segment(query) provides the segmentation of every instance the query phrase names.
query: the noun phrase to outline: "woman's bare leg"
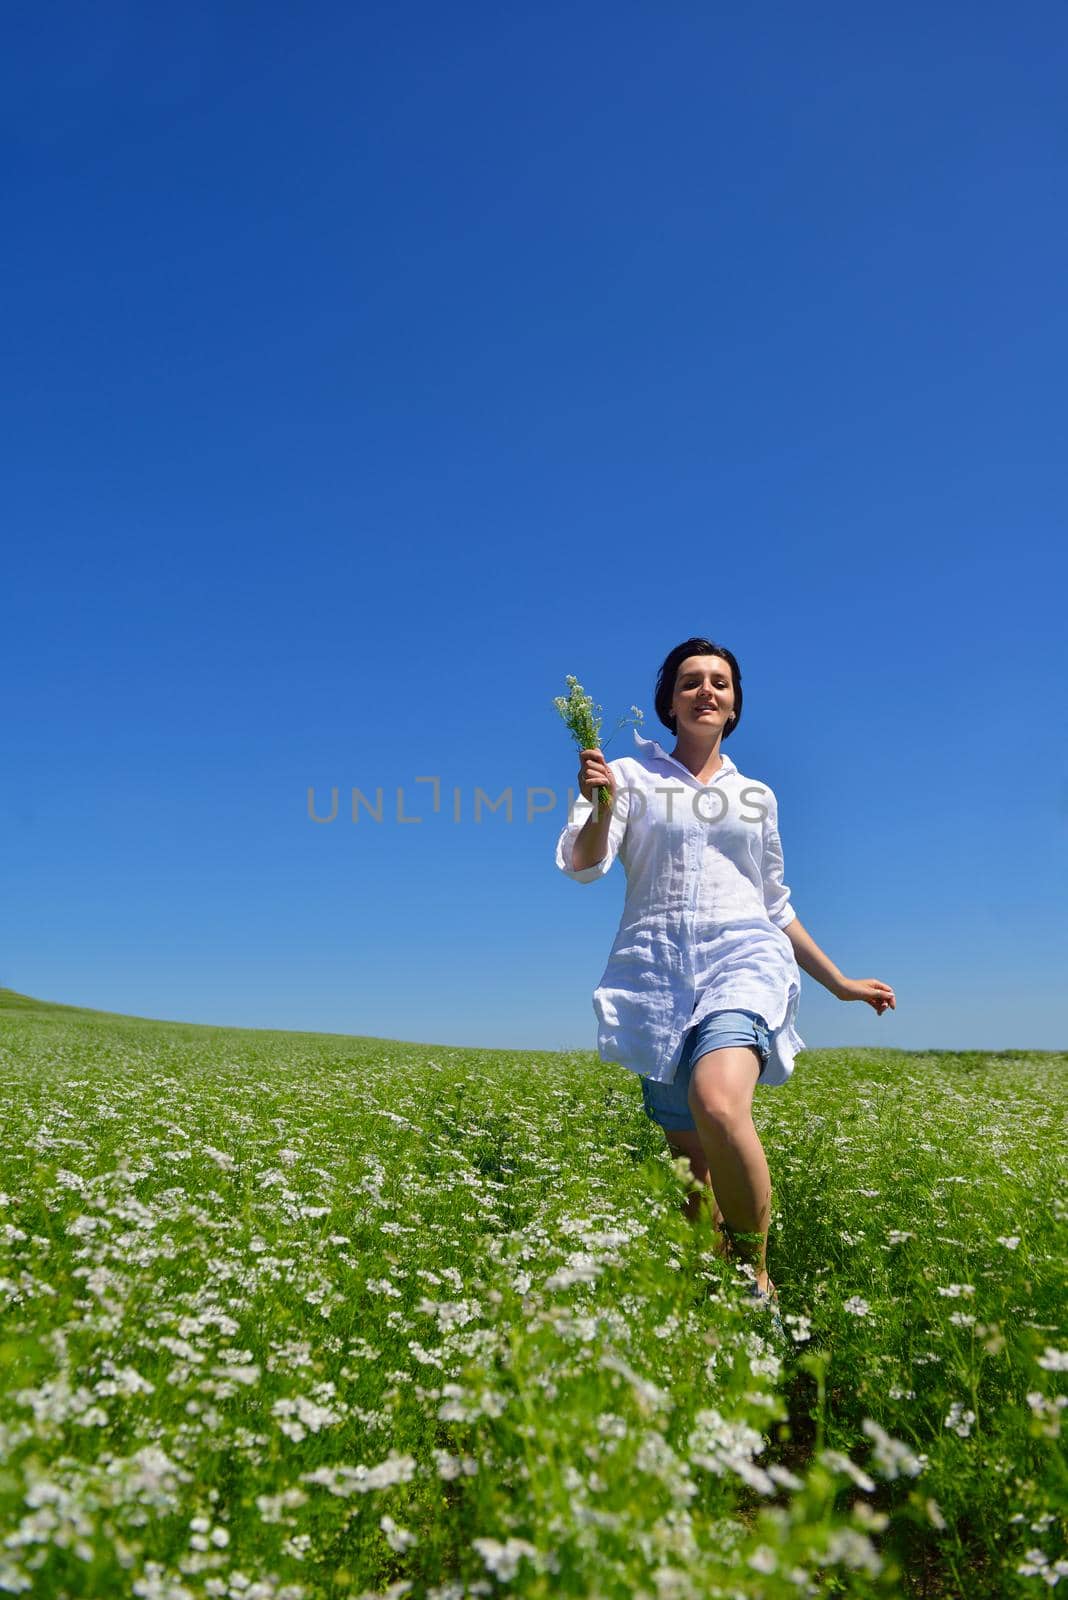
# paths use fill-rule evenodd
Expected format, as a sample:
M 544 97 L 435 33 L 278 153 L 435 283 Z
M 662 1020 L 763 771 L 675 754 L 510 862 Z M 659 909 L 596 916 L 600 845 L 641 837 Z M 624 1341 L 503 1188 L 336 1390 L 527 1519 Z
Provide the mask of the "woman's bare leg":
M 690 1221 L 696 1221 L 703 1210 L 711 1211 L 715 1232 L 713 1253 L 724 1258 L 727 1254 L 727 1242 L 722 1232 L 723 1216 L 711 1184 L 708 1163 L 697 1130 L 664 1130 L 672 1156 L 688 1159 L 693 1180 L 702 1186 L 704 1192 L 694 1191 L 688 1196 L 684 1208 L 684 1213 Z
M 771 1184 L 766 1157 L 752 1118 L 752 1101 L 761 1064 L 757 1049 L 747 1046 L 730 1046 L 704 1053 L 693 1065 L 688 1099 L 706 1161 L 710 1179 L 726 1228 L 732 1257 L 749 1263 L 754 1269 L 756 1281 L 763 1289 L 773 1288 L 766 1269 L 766 1247 L 770 1216 Z

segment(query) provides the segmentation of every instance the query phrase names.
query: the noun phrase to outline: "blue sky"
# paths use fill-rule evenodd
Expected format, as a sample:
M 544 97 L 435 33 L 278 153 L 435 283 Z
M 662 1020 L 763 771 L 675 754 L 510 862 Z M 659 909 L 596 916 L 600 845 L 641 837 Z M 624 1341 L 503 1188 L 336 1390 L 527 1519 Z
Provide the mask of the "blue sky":
M 52 1000 L 167 1018 L 517 1048 L 594 1048 L 592 999 L 623 904 L 623 868 L 584 886 L 556 872 L 552 852 L 578 762 L 551 703 L 573 671 L 606 709 L 606 729 L 635 702 L 655 738 L 652 685 L 666 651 L 693 633 L 723 641 L 741 660 L 746 710 L 725 751 L 778 794 L 787 879 L 801 920 L 847 975 L 892 983 L 896 1013 L 835 1001 L 806 975 L 798 1024 L 807 1044 L 996 1049 L 1067 1047 L 1066 890 L 1064 375 L 1068 361 L 1067 22 L 1062 5 L 849 7 L 360 5 L 22 8 L 0 68 L 7 221 L 3 509 L 5 561 L 0 983 Z M 345 820 L 351 787 L 385 790 L 383 822 Z M 474 793 L 512 787 L 518 810 L 473 820 Z M 337 823 L 310 823 L 306 795 L 342 790 Z M 556 788 L 557 812 L 524 820 L 527 786 Z M 441 779 L 444 807 L 435 817 L 421 776 Z

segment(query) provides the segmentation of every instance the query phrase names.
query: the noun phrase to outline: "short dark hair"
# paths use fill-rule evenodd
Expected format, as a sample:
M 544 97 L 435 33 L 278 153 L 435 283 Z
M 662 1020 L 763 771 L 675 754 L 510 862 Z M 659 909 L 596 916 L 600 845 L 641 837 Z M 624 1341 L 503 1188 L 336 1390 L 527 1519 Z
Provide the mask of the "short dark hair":
M 724 741 L 736 730 L 741 718 L 743 696 L 740 668 L 731 650 L 706 638 L 689 638 L 671 650 L 661 666 L 657 677 L 654 695 L 655 709 L 660 722 L 672 732 L 676 732 L 676 724 L 671 720 L 670 712 L 678 666 L 688 657 L 698 655 L 716 655 L 727 661 L 731 669 L 735 696 L 734 717 L 724 729 L 722 737 Z

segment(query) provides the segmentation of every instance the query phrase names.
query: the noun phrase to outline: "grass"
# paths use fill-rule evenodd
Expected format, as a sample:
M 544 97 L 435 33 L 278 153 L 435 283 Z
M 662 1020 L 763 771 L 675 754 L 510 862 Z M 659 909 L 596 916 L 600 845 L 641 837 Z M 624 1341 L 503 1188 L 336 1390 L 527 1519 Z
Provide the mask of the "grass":
M 319 1597 L 591 1596 L 606 1600 L 678 1600 L 693 1596 L 1008 1596 L 1043 1593 L 1065 1574 L 1065 1474 L 1060 1432 L 1068 1354 L 1064 1329 L 1066 1057 L 1044 1053 L 805 1051 L 786 1089 L 758 1093 L 754 1110 L 774 1181 L 769 1262 L 791 1338 L 784 1352 L 743 1300 L 741 1272 L 712 1255 L 708 1224 L 685 1221 L 682 1183 L 641 1107 L 639 1079 L 586 1053 L 462 1050 L 371 1039 L 163 1023 L 53 1005 L 0 989 L 0 1288 L 5 1309 L 0 1344 L 0 1593 L 304 1600 Z

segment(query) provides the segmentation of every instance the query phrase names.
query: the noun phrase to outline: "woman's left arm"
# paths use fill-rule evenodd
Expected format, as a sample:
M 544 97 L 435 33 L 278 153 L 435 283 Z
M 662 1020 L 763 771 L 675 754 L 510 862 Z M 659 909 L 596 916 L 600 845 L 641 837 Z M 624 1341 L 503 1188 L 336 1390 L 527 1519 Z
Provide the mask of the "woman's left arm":
M 896 1009 L 894 991 L 890 986 L 876 979 L 857 980 L 846 978 L 834 963 L 816 943 L 795 915 L 782 930 L 791 941 L 798 966 L 829 990 L 835 997 L 844 1001 L 861 1000 L 868 1002 L 880 1016 L 887 1009 Z

